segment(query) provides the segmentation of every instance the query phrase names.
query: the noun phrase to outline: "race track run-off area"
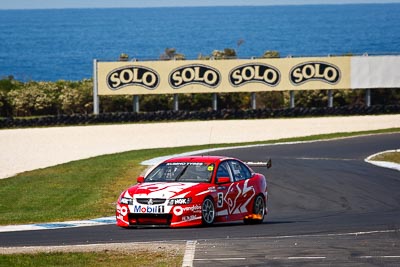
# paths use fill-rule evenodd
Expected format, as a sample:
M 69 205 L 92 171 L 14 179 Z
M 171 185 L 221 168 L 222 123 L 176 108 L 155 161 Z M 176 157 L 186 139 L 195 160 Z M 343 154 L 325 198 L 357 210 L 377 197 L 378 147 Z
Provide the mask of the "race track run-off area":
M 185 247 L 186 251 L 183 266 L 326 266 L 397 266 L 400 261 L 400 171 L 376 166 L 364 161 L 367 157 L 378 152 L 400 148 L 400 133 L 387 133 L 323 141 L 255 146 L 213 151 L 207 154 L 237 157 L 245 161 L 264 161 L 271 157 L 274 166 L 268 170 L 264 167 L 254 167 L 254 171 L 266 174 L 269 185 L 269 214 L 261 225 L 245 225 L 241 222 L 202 227 L 175 229 L 153 228 L 123 229 L 111 224 L 83 227 L 30 231 L 0 232 L 0 246 L 3 251 L 7 251 L 10 247 L 17 247 L 22 251 L 31 246 L 35 247 L 64 246 L 75 245 L 129 243 L 138 246 L 154 242 Z

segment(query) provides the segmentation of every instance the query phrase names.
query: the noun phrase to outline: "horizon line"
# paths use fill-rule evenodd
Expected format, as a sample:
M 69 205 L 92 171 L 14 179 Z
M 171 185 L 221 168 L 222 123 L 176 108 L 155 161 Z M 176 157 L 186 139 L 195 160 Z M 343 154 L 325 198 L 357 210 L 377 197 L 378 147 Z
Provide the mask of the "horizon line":
M 387 1 L 389 2 L 369 3 L 371 2 L 359 3 L 314 3 L 292 4 L 252 4 L 240 4 L 236 5 L 232 4 L 223 5 L 225 4 L 215 5 L 184 5 L 186 6 L 175 5 L 143 6 L 120 6 L 116 7 L 104 6 L 91 7 L 87 6 L 77 7 L 53 7 L 23 8 L 1 8 L 0 6 L 0 11 L 34 10 L 61 10 L 70 9 L 68 10 L 75 9 L 140 9 L 163 8 L 195 8 L 218 7 L 262 7 L 297 6 L 335 6 L 348 5 L 346 6 L 353 5 L 372 5 L 395 4 L 400 4 L 400 2 L 393 2 Z

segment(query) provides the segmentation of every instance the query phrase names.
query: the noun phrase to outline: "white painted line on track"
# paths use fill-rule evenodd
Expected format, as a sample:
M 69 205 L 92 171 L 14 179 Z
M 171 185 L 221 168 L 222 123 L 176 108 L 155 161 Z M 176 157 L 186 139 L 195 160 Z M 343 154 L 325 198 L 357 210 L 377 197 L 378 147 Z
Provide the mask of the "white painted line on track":
M 182 267 L 192 267 L 195 254 L 195 252 L 197 241 L 195 240 L 193 241 L 187 241 L 186 244 L 185 252 L 183 260 Z
M 287 257 L 288 260 L 315 260 L 326 259 L 326 257 L 324 256 L 294 256 L 292 257 Z
M 42 223 L 22 225 L 14 225 L 0 226 L 0 232 L 10 232 L 20 231 L 43 230 L 55 229 L 66 228 L 80 227 L 89 226 L 93 226 L 111 224 L 116 224 L 115 216 L 111 217 L 106 217 L 89 220 L 75 221 L 58 222 L 46 223 Z
M 286 257 L 274 257 L 269 259 L 276 260 L 322 260 L 329 259 L 329 257 L 323 256 L 290 256 Z M 365 256 L 361 256 L 355 257 L 353 258 L 364 259 L 400 259 L 400 256 L 394 255 L 373 256 L 371 256 L 367 255 Z M 268 257 L 265 258 L 268 259 Z
M 376 258 L 381 259 L 400 259 L 400 254 L 399 256 L 395 255 L 385 255 L 383 256 L 361 256 L 358 258 L 365 259 L 372 259 Z
M 376 234 L 395 233 L 400 232 L 400 229 L 395 229 L 391 230 L 380 230 L 372 231 L 358 232 L 338 233 L 317 234 L 293 235 L 266 237 L 269 239 L 280 239 L 295 238 L 314 237 L 326 237 L 345 236 L 352 236 L 365 235 Z
M 335 140 L 343 139 L 354 138 L 354 136 L 350 137 L 347 137 L 327 139 L 317 140 L 304 141 L 282 142 L 271 143 L 263 144 L 263 143 L 251 145 L 235 146 L 229 146 L 225 147 L 213 148 L 199 150 L 187 152 L 164 156 L 154 158 L 141 162 L 141 166 L 142 165 L 150 166 L 155 165 L 165 160 L 173 157 L 188 156 L 200 154 L 206 154 L 210 152 L 214 152 L 222 150 L 240 149 L 247 148 L 260 147 L 267 146 L 290 145 L 300 144 L 304 144 L 320 142 L 325 142 Z
M 296 158 L 294 159 L 303 160 L 319 160 L 336 161 L 354 161 L 357 159 L 350 159 L 334 158 L 326 158 L 320 157 L 322 158 L 305 157 L 298 157 L 300 158 Z
M 246 258 L 242 257 L 238 257 L 234 258 L 213 258 L 197 259 L 193 259 L 196 261 L 234 261 L 238 260 L 243 261 L 241 260 L 246 260 Z

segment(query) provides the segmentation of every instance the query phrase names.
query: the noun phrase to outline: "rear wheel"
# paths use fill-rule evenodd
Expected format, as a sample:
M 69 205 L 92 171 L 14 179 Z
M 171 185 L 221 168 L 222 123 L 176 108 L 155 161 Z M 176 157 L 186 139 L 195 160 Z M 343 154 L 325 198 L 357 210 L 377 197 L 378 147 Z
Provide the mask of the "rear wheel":
M 207 197 L 208 198 L 205 198 L 202 204 L 202 221 L 203 225 L 207 226 L 212 225 L 215 219 L 215 207 L 213 202 L 211 198 Z
M 250 215 L 245 217 L 244 222 L 247 223 L 262 223 L 265 215 L 265 210 L 266 210 L 264 197 L 262 195 L 258 195 L 254 200 L 253 207 L 253 213 Z

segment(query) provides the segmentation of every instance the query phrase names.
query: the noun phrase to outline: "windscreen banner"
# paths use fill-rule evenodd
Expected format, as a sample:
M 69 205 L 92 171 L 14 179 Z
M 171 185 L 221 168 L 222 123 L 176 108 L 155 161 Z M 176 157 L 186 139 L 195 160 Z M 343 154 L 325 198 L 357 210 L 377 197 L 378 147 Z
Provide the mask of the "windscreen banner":
M 395 68 L 399 70 L 400 57 L 389 60 L 390 66 L 386 66 L 386 60 L 374 58 L 373 63 L 367 64 L 372 57 L 364 57 L 360 60 L 356 60 L 357 67 L 362 67 L 361 71 L 354 71 L 352 63 L 356 57 L 345 56 L 341 57 L 325 57 L 254 59 L 207 60 L 153 61 L 97 62 L 95 68 L 97 80 L 98 95 L 134 95 L 157 94 L 204 93 L 252 92 L 273 91 L 304 90 L 343 89 L 368 88 L 370 72 L 375 70 L 373 85 L 375 86 L 388 80 L 384 76 L 384 72 L 398 76 L 392 79 L 399 86 L 398 72 L 387 72 L 387 69 Z M 354 79 L 353 75 L 362 76 Z

